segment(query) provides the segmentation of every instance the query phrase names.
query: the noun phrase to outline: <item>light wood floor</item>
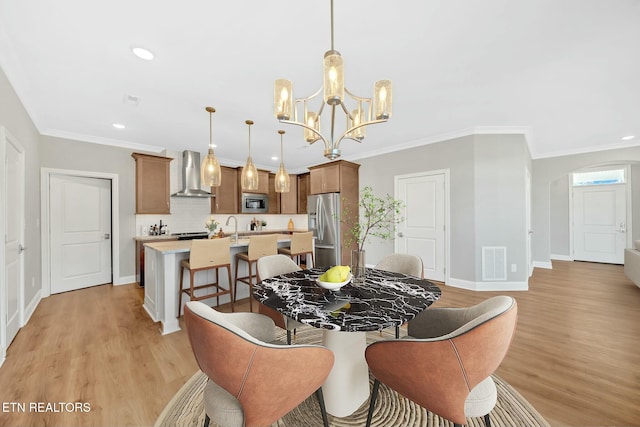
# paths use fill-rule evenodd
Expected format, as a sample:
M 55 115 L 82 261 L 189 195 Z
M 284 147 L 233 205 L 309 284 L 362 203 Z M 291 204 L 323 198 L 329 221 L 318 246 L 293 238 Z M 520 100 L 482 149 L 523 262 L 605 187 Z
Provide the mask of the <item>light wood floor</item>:
M 170 398 L 197 369 L 184 331 L 163 336 L 141 307 L 144 292 L 134 285 L 116 286 L 107 285 L 48 297 L 41 302 L 29 323 L 19 333 L 8 351 L 7 358 L 0 371 L 0 426 L 150 426 Z M 553 426 L 640 425 L 640 289 L 624 277 L 621 266 L 554 261 L 554 270 L 536 270 L 530 284 L 530 291 L 508 293 L 517 299 L 519 306 L 519 321 L 513 344 L 498 373 L 524 395 Z M 436 306 L 468 306 L 496 294 L 487 292 L 479 293 L 443 286 L 443 296 Z M 29 412 L 30 402 L 81 402 L 90 404 L 90 412 Z M 11 413 L 11 402 L 26 404 L 24 413 L 15 405 Z M 238 304 L 240 310 L 248 311 L 248 301 Z

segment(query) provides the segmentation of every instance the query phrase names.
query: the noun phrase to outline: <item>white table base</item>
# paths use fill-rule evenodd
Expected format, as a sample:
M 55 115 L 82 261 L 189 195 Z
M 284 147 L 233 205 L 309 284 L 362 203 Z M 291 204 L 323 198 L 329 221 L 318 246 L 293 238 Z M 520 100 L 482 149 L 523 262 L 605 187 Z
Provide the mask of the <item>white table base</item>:
M 324 329 L 323 334 L 323 345 L 333 351 L 335 358 L 335 363 L 327 379 L 322 387 L 327 413 L 339 417 L 343 417 L 353 414 L 370 396 L 368 367 L 364 356 L 366 347 L 366 332 L 344 332 Z

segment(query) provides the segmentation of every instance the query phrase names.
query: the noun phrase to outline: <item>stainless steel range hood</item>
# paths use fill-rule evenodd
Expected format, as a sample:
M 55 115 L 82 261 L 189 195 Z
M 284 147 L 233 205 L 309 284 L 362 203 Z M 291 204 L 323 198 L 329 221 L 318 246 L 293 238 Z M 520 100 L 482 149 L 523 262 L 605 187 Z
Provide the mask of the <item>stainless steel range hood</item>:
M 200 152 L 186 150 L 183 151 L 182 166 L 182 190 L 171 195 L 173 197 L 184 197 L 207 198 L 215 197 L 215 195 L 201 189 L 200 182 Z

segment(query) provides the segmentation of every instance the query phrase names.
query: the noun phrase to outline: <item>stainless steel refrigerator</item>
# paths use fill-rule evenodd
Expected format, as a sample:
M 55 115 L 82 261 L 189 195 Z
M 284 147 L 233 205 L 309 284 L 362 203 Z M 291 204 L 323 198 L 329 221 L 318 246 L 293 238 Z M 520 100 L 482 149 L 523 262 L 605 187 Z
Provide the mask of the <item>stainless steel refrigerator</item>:
M 340 239 L 340 216 L 341 210 L 340 197 L 340 193 L 328 193 L 326 194 L 312 195 L 308 196 L 307 204 L 308 220 L 308 227 L 309 231 L 313 231 L 315 239 L 315 262 L 317 267 L 327 267 L 340 265 L 341 256 Z

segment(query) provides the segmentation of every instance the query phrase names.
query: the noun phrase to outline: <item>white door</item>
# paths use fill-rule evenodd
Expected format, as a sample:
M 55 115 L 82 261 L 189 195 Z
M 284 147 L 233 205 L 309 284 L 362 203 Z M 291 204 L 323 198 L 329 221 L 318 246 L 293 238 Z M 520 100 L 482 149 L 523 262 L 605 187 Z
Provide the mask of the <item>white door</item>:
M 50 179 L 50 225 L 51 290 L 52 294 L 69 291 L 111 282 L 111 181 L 107 179 L 60 175 L 52 175 Z
M 624 264 L 624 249 L 626 245 L 626 191 L 625 184 L 614 184 L 610 185 L 604 185 L 573 187 L 573 234 L 574 260 L 620 264 Z
M 532 212 L 531 195 L 531 174 L 528 168 L 525 171 L 525 209 L 526 235 L 526 247 L 527 253 L 528 273 L 529 278 L 533 273 L 534 267 L 533 263 L 532 246 L 532 235 L 533 233 L 531 225 Z
M 403 212 L 404 220 L 398 227 L 398 233 L 395 240 L 395 253 L 406 253 L 420 256 L 424 264 L 424 274 L 425 278 L 438 281 L 445 281 L 445 230 L 446 226 L 445 211 L 445 173 L 423 173 L 401 176 L 396 176 L 395 181 L 395 198 L 403 202 L 405 208 Z
M 4 189 L 6 197 L 5 232 L 5 252 L 4 269 L 5 273 L 4 280 L 6 292 L 2 299 L 6 303 L 2 311 L 6 313 L 6 347 L 11 343 L 21 326 L 22 311 L 24 303 L 24 226 L 25 222 L 24 217 L 25 213 L 24 206 L 24 186 L 25 172 L 24 153 L 22 149 L 12 137 L 5 137 L 5 164 Z

